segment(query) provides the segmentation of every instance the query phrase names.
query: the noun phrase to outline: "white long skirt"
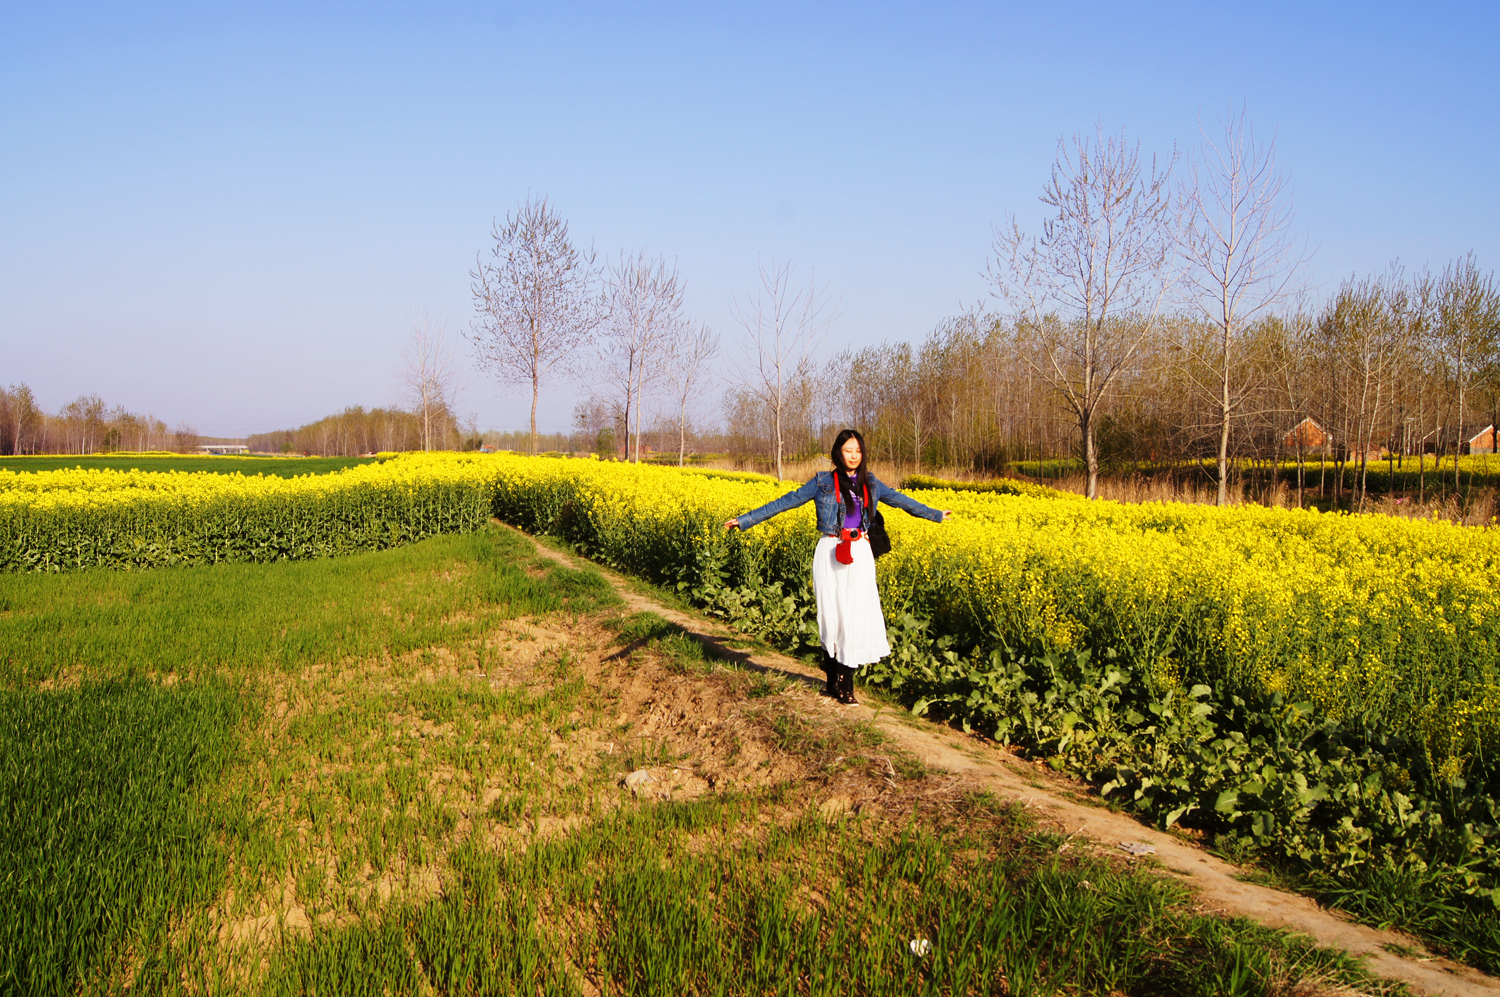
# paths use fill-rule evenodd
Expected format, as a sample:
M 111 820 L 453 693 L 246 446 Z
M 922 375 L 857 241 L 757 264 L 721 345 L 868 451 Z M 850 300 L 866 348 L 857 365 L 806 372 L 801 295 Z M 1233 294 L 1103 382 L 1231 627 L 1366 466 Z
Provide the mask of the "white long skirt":
M 876 579 L 875 560 L 868 541 L 863 538 L 850 544 L 853 563 L 846 565 L 838 562 L 834 554 L 839 540 L 825 536 L 819 540 L 815 551 L 812 571 L 820 638 L 825 651 L 846 667 L 855 668 L 877 661 L 890 653 Z

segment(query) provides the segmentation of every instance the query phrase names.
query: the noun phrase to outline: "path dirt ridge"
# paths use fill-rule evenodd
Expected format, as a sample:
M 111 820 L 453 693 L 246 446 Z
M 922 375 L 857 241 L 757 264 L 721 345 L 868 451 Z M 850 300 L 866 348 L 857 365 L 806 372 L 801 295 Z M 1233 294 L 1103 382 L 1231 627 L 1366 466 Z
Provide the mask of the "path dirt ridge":
M 745 667 L 798 682 L 806 708 L 866 720 L 932 771 L 1028 807 L 1040 824 L 1106 851 L 1125 845 L 1150 845 L 1162 869 L 1196 889 L 1203 909 L 1305 934 L 1321 946 L 1343 950 L 1360 959 L 1370 973 L 1404 983 L 1418 993 L 1459 997 L 1500 997 L 1500 980 L 1430 952 L 1413 936 L 1356 924 L 1304 896 L 1245 881 L 1241 869 L 1176 836 L 1159 831 L 1127 815 L 1083 801 L 1080 787 L 992 743 L 969 737 L 949 727 L 915 718 L 900 709 L 839 705 L 820 695 L 824 675 L 798 660 L 775 652 L 738 650 L 746 640 L 715 620 L 674 609 L 638 592 L 617 573 L 549 548 L 530 538 L 541 555 L 574 567 L 590 566 L 602 572 L 631 611 L 657 613 L 709 647 L 717 655 Z

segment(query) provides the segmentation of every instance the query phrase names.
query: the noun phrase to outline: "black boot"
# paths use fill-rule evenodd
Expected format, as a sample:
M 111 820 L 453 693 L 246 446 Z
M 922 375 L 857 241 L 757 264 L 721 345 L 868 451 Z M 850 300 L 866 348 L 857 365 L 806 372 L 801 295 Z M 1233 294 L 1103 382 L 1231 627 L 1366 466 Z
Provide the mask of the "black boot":
M 842 704 L 853 705 L 857 703 L 854 693 L 854 676 L 856 669 L 852 668 L 845 668 L 840 666 L 839 686 L 837 700 Z
M 828 697 L 838 699 L 841 695 L 841 689 L 840 674 L 843 670 L 842 666 L 825 651 L 823 655 L 823 668 L 826 680 L 825 687 L 823 694 Z

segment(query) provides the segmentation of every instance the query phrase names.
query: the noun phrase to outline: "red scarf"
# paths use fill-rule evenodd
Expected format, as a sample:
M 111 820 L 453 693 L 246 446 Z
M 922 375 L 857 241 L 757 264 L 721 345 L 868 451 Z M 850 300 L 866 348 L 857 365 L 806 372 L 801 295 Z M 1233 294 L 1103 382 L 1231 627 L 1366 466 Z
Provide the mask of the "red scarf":
M 839 563 L 847 565 L 852 564 L 853 559 L 851 547 L 851 542 L 861 538 L 865 532 L 861 530 L 850 530 L 841 526 L 840 533 L 840 543 L 836 546 L 835 555 L 836 559 Z M 862 479 L 864 495 L 864 510 L 870 509 L 868 485 L 867 481 Z M 841 509 L 842 507 L 842 492 L 839 491 Z M 839 471 L 835 470 L 836 482 Z

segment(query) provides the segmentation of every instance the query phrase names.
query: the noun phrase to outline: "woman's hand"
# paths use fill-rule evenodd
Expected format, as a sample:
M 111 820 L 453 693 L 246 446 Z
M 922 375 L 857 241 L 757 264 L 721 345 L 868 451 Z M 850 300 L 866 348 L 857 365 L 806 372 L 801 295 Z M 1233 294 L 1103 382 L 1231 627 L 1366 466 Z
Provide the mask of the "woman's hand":
M 726 530 L 733 530 L 739 528 L 739 521 L 737 517 L 729 519 L 725 522 L 724 526 Z
M 947 510 L 943 510 L 941 513 L 942 518 L 939 522 L 945 522 L 953 515 L 952 511 Z

